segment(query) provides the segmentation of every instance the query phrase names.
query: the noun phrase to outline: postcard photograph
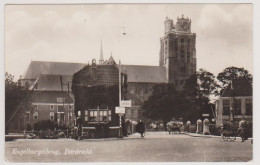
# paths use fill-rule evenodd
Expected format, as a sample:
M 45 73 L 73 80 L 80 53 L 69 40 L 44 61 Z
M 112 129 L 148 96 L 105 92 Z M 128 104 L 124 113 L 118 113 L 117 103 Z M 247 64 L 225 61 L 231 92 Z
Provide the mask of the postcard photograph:
M 253 161 L 253 5 L 249 3 L 215 4 L 195 4 L 191 3 L 181 4 L 176 3 L 156 4 L 149 3 L 143 4 L 134 3 L 122 4 L 103 3 L 99 4 L 85 3 L 81 4 L 5 4 L 4 13 L 5 115 L 5 154 L 5 161 L 9 163 L 28 162 L 32 163 L 57 162 L 246 162 Z

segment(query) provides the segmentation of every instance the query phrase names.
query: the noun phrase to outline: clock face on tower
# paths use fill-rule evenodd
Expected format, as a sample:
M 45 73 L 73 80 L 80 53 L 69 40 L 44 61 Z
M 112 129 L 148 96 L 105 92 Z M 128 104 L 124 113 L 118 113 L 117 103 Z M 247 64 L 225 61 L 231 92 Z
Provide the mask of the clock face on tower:
M 187 31 L 188 29 L 188 23 L 186 22 L 182 22 L 184 23 L 180 23 L 182 24 L 180 25 L 183 31 Z

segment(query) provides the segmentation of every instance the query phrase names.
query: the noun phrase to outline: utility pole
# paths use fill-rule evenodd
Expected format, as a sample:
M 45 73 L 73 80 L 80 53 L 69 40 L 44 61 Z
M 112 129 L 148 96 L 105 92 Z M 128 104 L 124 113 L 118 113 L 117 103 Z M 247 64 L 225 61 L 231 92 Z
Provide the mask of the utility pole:
M 121 62 L 119 59 L 119 108 L 121 108 Z M 124 114 L 120 113 L 118 114 L 119 116 L 119 137 L 122 138 L 123 138 L 122 129 L 122 115 Z M 126 35 L 125 28 L 125 26 L 123 26 L 119 28 L 122 28 L 122 31 L 120 32 L 122 35 Z
M 121 62 L 119 59 L 119 108 L 121 105 Z M 121 137 L 123 137 L 122 134 L 122 122 L 121 124 L 122 120 L 122 114 L 119 114 L 119 137 L 123 138 Z

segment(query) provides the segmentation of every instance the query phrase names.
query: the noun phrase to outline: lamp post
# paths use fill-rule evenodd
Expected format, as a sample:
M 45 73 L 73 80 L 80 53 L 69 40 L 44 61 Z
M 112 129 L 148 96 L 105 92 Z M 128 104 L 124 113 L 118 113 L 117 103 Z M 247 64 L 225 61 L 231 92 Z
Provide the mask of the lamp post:
M 119 107 L 121 107 L 121 62 L 119 59 Z M 122 115 L 124 115 L 120 113 L 118 114 L 119 116 L 119 137 L 121 138 L 123 137 L 122 130 Z M 119 29 L 120 27 L 119 31 L 120 29 L 120 36 L 122 35 L 126 35 L 125 28 L 125 26 L 120 26 Z M 122 28 L 122 32 L 121 30 Z
M 119 108 L 121 105 L 121 62 L 119 59 Z M 119 113 L 119 137 L 122 138 L 123 137 L 122 134 L 122 114 Z

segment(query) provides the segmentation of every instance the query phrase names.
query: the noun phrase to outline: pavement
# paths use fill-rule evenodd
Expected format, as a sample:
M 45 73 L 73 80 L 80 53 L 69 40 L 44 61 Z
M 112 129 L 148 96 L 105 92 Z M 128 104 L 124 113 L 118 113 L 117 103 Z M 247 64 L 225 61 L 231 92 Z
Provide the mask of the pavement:
M 140 134 L 136 133 L 127 137 L 122 138 L 94 139 L 86 139 L 78 141 L 73 139 L 18 139 L 14 141 L 5 142 L 5 157 L 7 162 L 246 162 L 253 159 L 253 146 L 248 140 L 243 143 L 238 140 L 232 142 L 223 141 L 220 137 L 211 139 L 209 135 L 193 136 L 193 134 L 170 134 L 167 132 L 146 132 L 145 138 L 141 138 Z
M 194 133 L 182 132 L 184 134 L 192 137 L 196 137 L 209 138 L 223 138 L 221 136 L 211 135 L 206 135 Z

